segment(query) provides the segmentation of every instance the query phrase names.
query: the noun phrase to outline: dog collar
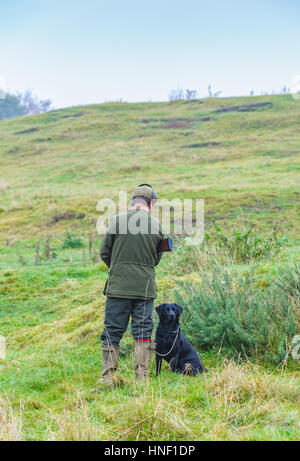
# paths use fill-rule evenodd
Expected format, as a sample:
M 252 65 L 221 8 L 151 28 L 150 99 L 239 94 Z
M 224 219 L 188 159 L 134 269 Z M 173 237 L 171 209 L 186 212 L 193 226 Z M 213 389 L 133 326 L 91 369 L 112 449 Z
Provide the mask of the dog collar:
M 180 332 L 180 328 L 178 328 L 178 329 L 174 331 L 174 330 L 172 331 L 171 329 L 171 331 L 164 328 L 160 326 L 159 329 L 165 331 L 169 333 L 178 334 Z

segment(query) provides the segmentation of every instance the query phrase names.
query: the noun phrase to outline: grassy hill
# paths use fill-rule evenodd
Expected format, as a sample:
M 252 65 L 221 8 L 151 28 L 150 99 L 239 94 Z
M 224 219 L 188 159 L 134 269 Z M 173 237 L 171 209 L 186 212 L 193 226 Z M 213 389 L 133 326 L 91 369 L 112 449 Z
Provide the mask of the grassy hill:
M 299 204 L 300 104 L 289 95 L 137 104 L 117 103 L 77 107 L 54 111 L 43 115 L 0 121 L 0 333 L 7 339 L 7 358 L 0 361 L 0 439 L 128 439 L 197 440 L 228 439 L 289 440 L 299 437 L 299 362 L 288 359 L 279 364 L 267 363 L 260 358 L 237 356 L 229 347 L 204 348 L 200 352 L 210 373 L 195 379 L 171 375 L 165 365 L 161 378 L 145 384 L 135 384 L 132 369 L 133 342 L 129 334 L 124 337 L 119 373 L 125 384 L 112 391 L 95 386 L 101 370 L 100 335 L 103 319 L 105 298 L 101 295 L 108 269 L 97 258 L 98 239 L 93 236 L 98 215 L 96 204 L 102 198 L 118 198 L 119 190 L 132 191 L 136 184 L 148 182 L 154 185 L 161 198 L 205 198 L 205 225 L 214 242 L 205 250 L 192 253 L 179 241 L 174 254 L 165 256 L 157 272 L 159 294 L 157 303 L 174 299 L 173 289 L 180 283 L 189 281 L 201 292 L 204 274 L 211 276 L 217 264 L 219 270 L 243 277 L 250 272 L 254 286 L 261 292 L 275 281 L 280 274 L 299 260 Z M 274 227 L 285 234 L 287 240 L 279 252 L 246 262 L 237 261 L 224 251 L 217 250 L 213 224 L 218 222 L 227 233 L 246 222 L 254 224 L 256 233 L 266 239 Z M 299 299 L 293 295 L 289 300 L 294 307 L 299 330 Z M 81 239 L 82 247 L 71 249 L 75 237 Z M 299 288 L 299 280 L 294 272 L 294 286 Z M 66 231 L 71 232 L 71 245 L 66 238 Z
M 99 198 L 108 196 L 117 197 L 119 189 L 131 191 L 137 182 L 148 181 L 155 184 L 161 197 L 203 197 L 206 202 L 206 221 L 218 218 L 231 221 L 240 213 L 250 216 L 261 227 L 266 228 L 275 223 L 281 224 L 290 235 L 297 237 L 299 190 L 299 119 L 300 105 L 289 96 L 267 96 L 256 98 L 210 99 L 169 103 L 127 104 L 108 104 L 71 108 L 38 116 L 2 121 L 0 125 L 0 149 L 2 187 L 0 225 L 2 243 L 7 237 L 22 238 L 43 233 L 48 223 L 54 233 L 59 233 L 66 223 L 51 224 L 53 217 L 71 210 L 76 214 L 85 213 L 87 218 L 80 223 L 80 228 L 87 228 L 91 218 L 98 216 L 95 207 Z M 78 222 L 67 223 L 74 227 Z

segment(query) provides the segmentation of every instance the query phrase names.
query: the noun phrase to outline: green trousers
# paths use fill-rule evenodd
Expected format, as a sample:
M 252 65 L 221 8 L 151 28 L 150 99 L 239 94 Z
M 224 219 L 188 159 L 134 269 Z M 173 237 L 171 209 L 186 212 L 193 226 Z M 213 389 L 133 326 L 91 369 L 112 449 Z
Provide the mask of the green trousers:
M 112 344 L 119 345 L 120 341 L 128 326 L 131 317 L 131 332 L 135 340 L 147 339 L 151 338 L 153 327 L 153 323 L 152 316 L 154 301 L 153 299 L 148 300 L 132 299 L 107 297 L 105 309 L 105 314 L 104 329 L 102 333 L 101 338 L 104 344 Z

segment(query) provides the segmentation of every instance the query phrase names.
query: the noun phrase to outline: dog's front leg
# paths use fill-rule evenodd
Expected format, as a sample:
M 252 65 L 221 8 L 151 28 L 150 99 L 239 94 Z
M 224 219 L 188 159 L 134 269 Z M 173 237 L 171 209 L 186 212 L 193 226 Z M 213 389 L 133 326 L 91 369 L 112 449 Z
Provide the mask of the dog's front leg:
M 156 355 L 156 378 L 160 373 L 161 371 L 162 359 L 157 353 Z
M 177 371 L 178 361 L 179 359 L 178 354 L 176 355 L 171 359 L 170 364 L 170 369 L 172 372 L 176 372 Z

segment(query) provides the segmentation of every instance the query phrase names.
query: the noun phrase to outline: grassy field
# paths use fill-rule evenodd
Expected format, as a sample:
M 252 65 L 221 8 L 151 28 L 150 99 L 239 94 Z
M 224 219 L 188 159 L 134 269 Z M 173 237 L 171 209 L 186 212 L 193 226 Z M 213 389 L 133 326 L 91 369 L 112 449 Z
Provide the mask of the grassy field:
M 299 237 L 300 221 L 299 204 L 300 104 L 289 95 L 137 104 L 117 103 L 70 108 L 41 115 L 0 121 L 0 333 L 7 339 L 7 357 L 0 361 L 0 440 L 293 440 L 299 438 L 300 369 L 298 361 L 288 357 L 277 363 L 222 346 L 197 348 L 210 372 L 195 379 L 171 374 L 165 364 L 160 378 L 151 377 L 149 383 L 136 383 L 133 374 L 133 341 L 127 332 L 122 343 L 119 373 L 121 386 L 111 391 L 96 384 L 101 374 L 100 336 L 103 319 L 105 299 L 102 293 L 108 270 L 98 259 L 99 240 L 96 236 L 97 202 L 102 198 L 118 199 L 119 189 L 131 193 L 136 184 L 146 182 L 153 183 L 161 198 L 203 198 L 205 202 L 205 222 L 207 234 L 213 236 L 205 247 L 191 253 L 179 239 L 174 254 L 165 255 L 157 271 L 158 303 L 175 299 L 175 289 L 187 296 L 183 283 L 190 282 L 196 290 L 201 291 L 203 276 L 211 277 L 215 268 L 241 278 L 249 274 L 258 291 L 262 292 L 274 284 L 283 272 L 299 261 Z M 266 239 L 274 227 L 287 238 L 279 251 L 246 261 L 239 261 L 218 247 L 213 223 L 221 225 L 225 233 L 252 223 L 256 233 Z M 64 248 L 67 230 L 83 241 L 80 248 Z M 299 332 L 299 296 L 292 293 L 289 298 Z M 294 276 L 295 291 L 299 290 L 300 280 Z

